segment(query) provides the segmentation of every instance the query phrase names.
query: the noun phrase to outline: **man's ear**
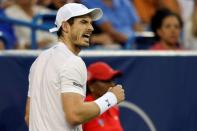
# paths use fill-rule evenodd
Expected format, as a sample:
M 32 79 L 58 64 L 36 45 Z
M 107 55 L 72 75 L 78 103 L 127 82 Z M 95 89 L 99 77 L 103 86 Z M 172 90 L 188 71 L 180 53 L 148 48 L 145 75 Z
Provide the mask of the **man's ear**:
M 66 33 L 68 33 L 70 29 L 70 26 L 68 22 L 63 22 L 62 25 L 62 30 Z

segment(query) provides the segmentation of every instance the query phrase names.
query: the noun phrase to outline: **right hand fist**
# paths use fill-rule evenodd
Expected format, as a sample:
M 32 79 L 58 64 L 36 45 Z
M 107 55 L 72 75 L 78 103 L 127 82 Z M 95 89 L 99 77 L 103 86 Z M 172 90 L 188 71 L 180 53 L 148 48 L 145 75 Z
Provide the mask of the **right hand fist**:
M 123 90 L 122 85 L 116 85 L 116 86 L 109 88 L 109 90 L 107 91 L 109 91 L 115 94 L 115 95 L 117 99 L 117 103 L 118 103 L 122 102 L 125 98 L 124 88 Z

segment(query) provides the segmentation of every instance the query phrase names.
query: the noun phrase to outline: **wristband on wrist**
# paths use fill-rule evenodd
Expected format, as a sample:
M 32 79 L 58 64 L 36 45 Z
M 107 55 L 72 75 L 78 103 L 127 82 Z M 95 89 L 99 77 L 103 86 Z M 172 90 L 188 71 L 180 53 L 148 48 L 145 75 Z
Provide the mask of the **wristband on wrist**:
M 94 102 L 99 106 L 100 110 L 100 114 L 104 113 L 104 112 L 113 106 L 117 104 L 117 99 L 114 93 L 110 92 L 105 93 L 102 97 L 101 97 L 95 100 Z

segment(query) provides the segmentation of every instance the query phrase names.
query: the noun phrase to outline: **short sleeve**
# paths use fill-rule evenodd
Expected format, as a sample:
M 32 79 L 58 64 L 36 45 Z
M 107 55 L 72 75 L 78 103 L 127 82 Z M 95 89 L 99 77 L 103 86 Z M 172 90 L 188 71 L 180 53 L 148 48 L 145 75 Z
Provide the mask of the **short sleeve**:
M 70 92 L 77 93 L 83 96 L 87 95 L 86 94 L 86 90 L 87 72 L 86 67 L 83 61 L 79 58 L 80 59 L 70 60 L 69 60 L 68 64 L 64 65 L 59 73 L 60 81 L 60 83 L 61 93 Z

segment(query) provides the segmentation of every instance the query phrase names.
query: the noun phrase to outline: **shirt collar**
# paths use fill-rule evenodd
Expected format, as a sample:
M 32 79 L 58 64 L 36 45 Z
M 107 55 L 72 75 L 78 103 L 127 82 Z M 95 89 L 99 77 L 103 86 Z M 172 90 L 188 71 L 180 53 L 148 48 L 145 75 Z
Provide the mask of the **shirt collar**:
M 70 54 L 75 55 L 68 47 L 67 45 L 62 42 L 59 41 L 58 44 L 61 48 L 62 47 L 63 50 L 68 52 Z

